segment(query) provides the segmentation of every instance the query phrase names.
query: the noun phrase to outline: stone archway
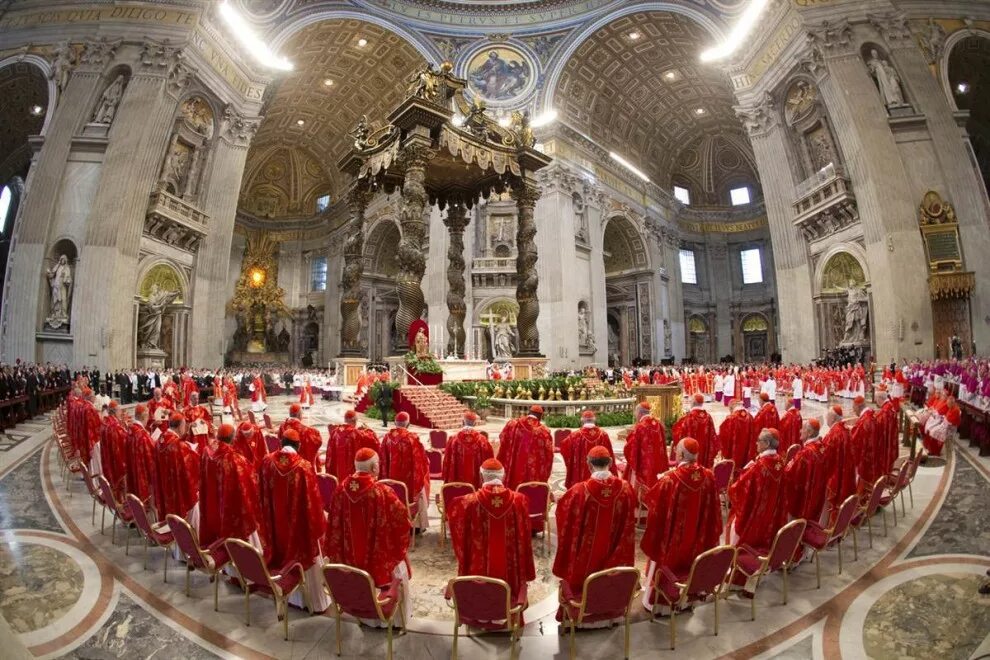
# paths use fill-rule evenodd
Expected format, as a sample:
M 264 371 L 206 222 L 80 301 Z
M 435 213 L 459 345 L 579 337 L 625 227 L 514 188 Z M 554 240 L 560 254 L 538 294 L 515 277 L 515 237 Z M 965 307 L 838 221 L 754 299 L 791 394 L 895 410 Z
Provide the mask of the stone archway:
M 832 248 L 821 257 L 815 278 L 815 304 L 817 333 L 820 351 L 823 353 L 848 342 L 847 331 L 847 307 L 850 291 L 861 290 L 869 301 L 869 279 L 864 257 L 856 255 L 862 251 L 856 246 L 839 245 Z M 872 348 L 872 304 L 868 302 L 866 324 L 867 332 L 866 341 Z
M 189 363 L 190 349 L 190 306 L 188 298 L 189 285 L 188 280 L 182 269 L 168 260 L 158 259 L 142 266 L 134 307 L 136 333 L 135 338 L 135 362 L 140 367 L 173 368 Z
M 770 324 L 767 318 L 763 314 L 753 313 L 743 318 L 741 325 L 744 361 L 750 363 L 759 363 L 768 361 L 771 353 L 770 338 Z
M 704 364 L 709 364 L 713 362 L 713 356 L 712 337 L 709 326 L 705 319 L 697 314 L 688 318 L 687 322 L 688 336 L 688 353 L 695 363 Z
M 518 346 L 518 335 L 516 329 L 519 307 L 514 298 L 501 296 L 485 300 L 476 306 L 472 321 L 472 339 L 478 359 L 490 360 L 497 358 L 495 348 L 498 338 L 499 325 L 506 326 L 511 335 L 509 342 L 515 351 Z
M 401 236 L 398 225 L 390 219 L 383 219 L 372 226 L 364 242 L 364 273 L 362 277 L 366 312 L 362 329 L 362 340 L 367 342 L 369 360 L 378 361 L 399 352 L 405 343 L 396 336 L 395 318 L 399 303 L 395 285 L 395 277 L 399 271 L 399 267 L 396 248 Z
M 990 33 L 975 31 L 957 40 L 950 39 L 946 47 L 945 64 L 945 77 L 951 104 L 960 111 L 968 112 L 966 132 L 984 187 L 984 195 L 990 188 L 990 72 Z
M 609 323 L 609 361 L 616 366 L 628 366 L 638 359 L 648 363 L 652 362 L 653 348 L 651 289 L 652 276 L 646 243 L 633 222 L 624 215 L 614 215 L 606 221 L 603 238 L 603 254 L 605 277 L 605 301 Z

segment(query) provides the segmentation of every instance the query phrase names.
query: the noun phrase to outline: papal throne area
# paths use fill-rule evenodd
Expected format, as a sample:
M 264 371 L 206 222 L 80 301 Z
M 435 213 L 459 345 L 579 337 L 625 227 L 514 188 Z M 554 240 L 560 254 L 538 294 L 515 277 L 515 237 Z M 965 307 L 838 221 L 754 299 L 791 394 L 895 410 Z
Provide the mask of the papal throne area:
M 0 3 L 0 652 L 4 658 L 469 658 L 838 658 L 971 660 L 990 653 L 990 3 L 818 0 L 10 0 Z

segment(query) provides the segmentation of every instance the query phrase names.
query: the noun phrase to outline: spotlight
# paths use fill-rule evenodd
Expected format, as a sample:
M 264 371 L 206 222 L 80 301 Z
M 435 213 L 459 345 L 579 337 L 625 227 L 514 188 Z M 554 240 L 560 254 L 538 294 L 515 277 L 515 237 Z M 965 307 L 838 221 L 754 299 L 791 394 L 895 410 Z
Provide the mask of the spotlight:
M 323 84 L 327 87 L 331 87 L 334 85 L 334 81 L 331 79 L 326 79 Z
M 357 41 L 357 45 L 362 48 L 365 47 L 368 43 L 367 39 L 363 38 L 361 38 Z
M 35 105 L 30 108 L 30 113 L 35 116 L 39 116 L 43 114 L 44 108 L 40 105 Z
M 706 114 L 706 109 L 704 108 L 699 107 L 694 110 L 694 113 L 698 116 L 702 116 Z
M 960 81 L 956 87 L 956 91 L 960 94 L 965 94 L 969 92 L 970 87 L 968 83 L 964 81 Z
M 633 31 L 628 33 L 628 35 L 627 35 L 629 39 L 634 41 L 640 39 L 641 35 L 641 33 L 637 31 Z
M 304 126 L 306 120 L 300 119 L 296 122 L 299 127 Z

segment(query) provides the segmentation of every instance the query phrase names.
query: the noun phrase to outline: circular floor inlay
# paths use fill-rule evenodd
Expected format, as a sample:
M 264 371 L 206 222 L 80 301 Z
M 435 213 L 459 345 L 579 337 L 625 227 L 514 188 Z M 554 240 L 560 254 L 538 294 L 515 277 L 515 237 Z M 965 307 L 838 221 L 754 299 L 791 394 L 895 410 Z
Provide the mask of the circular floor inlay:
M 16 541 L 9 543 L 0 544 L 0 612 L 17 633 L 26 633 L 40 629 L 65 615 L 80 598 L 83 587 L 83 571 L 73 559 L 62 552 L 46 546 Z
M 985 597 L 977 592 L 984 578 L 973 574 L 937 574 L 917 578 L 901 584 L 884 593 L 871 607 L 865 619 L 863 629 L 863 645 L 870 658 L 939 658 L 943 660 L 969 657 L 990 631 L 990 608 Z

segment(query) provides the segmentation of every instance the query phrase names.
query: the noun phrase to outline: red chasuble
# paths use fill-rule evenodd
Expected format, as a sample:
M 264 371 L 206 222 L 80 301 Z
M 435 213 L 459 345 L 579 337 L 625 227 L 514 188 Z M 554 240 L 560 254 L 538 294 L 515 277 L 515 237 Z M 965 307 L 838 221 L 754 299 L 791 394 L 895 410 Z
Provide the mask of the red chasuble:
M 753 431 L 752 439 L 754 448 L 760 432 L 765 428 L 779 429 L 780 421 L 778 410 L 773 402 L 766 402 L 760 409 L 754 419 L 752 431 Z
M 160 520 L 164 521 L 166 516 L 172 514 L 185 518 L 199 499 L 199 485 L 200 453 L 171 430 L 164 433 L 157 447 L 157 470 L 158 478 L 155 495 L 156 506 Z
M 157 427 L 164 433 L 168 430 L 168 416 L 176 409 L 171 399 L 163 396 L 161 399 L 152 399 L 147 402 L 147 406 L 149 414 L 148 428 L 151 430 Z M 165 411 L 164 420 L 156 421 L 156 418 L 162 414 L 157 412 L 160 408 Z
M 514 599 L 536 576 L 531 543 L 531 531 L 526 497 L 500 485 L 485 485 L 478 492 L 459 499 L 450 514 L 452 544 L 458 561 L 458 575 L 480 575 L 505 580 L 509 585 Z
M 259 498 L 257 473 L 252 463 L 228 444 L 221 442 L 212 452 L 207 451 L 203 453 L 200 470 L 200 522 L 199 539 L 201 544 L 207 545 L 218 539 L 233 538 L 247 540 L 255 530 L 263 538 L 260 528 Z
M 780 420 L 779 425 L 780 440 L 777 451 L 783 458 L 791 445 L 801 445 L 800 432 L 804 422 L 799 411 L 795 408 L 788 409 Z
M 881 452 L 880 440 L 874 410 L 866 409 L 855 422 L 851 434 L 851 444 L 857 458 L 857 472 L 859 479 L 858 490 L 861 495 L 866 496 L 871 490 L 874 483 L 881 475 L 878 471 L 879 461 L 878 456 Z
M 444 483 L 459 482 L 465 482 L 474 485 L 476 489 L 481 487 L 480 466 L 486 460 L 495 456 L 490 443 L 486 437 L 472 428 L 462 428 L 448 443 L 444 451 L 444 458 L 442 468 L 442 474 Z
M 709 413 L 700 408 L 692 408 L 689 412 L 679 419 L 672 428 L 673 443 L 675 447 L 683 438 L 692 437 L 698 441 L 700 448 L 697 458 L 697 462 L 704 467 L 711 469 L 716 455 L 719 451 L 719 444 L 713 421 Z
M 778 529 L 785 524 L 787 518 L 786 495 L 784 482 L 783 459 L 775 453 L 757 457 L 740 475 L 738 479 L 730 485 L 728 493 L 731 506 L 731 517 L 735 522 L 735 529 L 739 536 L 738 544 L 747 544 L 758 549 L 765 549 L 769 547 Z
M 339 483 L 354 472 L 354 462 L 357 451 L 362 448 L 369 448 L 380 454 L 380 444 L 373 431 L 366 427 L 358 427 L 344 424 L 332 427 L 329 438 L 326 456 L 326 472 L 335 476 Z
M 414 502 L 417 496 L 423 489 L 429 474 L 429 465 L 425 450 L 417 435 L 405 428 L 394 427 L 383 437 L 381 445 L 379 477 L 383 479 L 389 479 L 402 482 L 406 485 L 408 498 Z
M 300 444 L 298 450 L 299 455 L 305 460 L 313 465 L 316 470 L 320 468 L 319 450 L 322 448 L 323 441 L 319 431 L 302 423 L 299 419 L 289 417 L 281 424 L 277 434 L 280 441 L 283 437 L 286 430 L 293 429 L 298 433 L 300 440 Z
M 612 460 L 609 469 L 614 476 L 618 474 L 610 438 L 604 430 L 596 426 L 587 426 L 571 433 L 561 441 L 560 449 L 566 468 L 565 489 L 591 478 L 587 462 L 587 457 L 591 449 L 597 446 L 606 448 Z
M 87 401 L 83 401 L 80 407 L 78 421 L 79 427 L 79 444 L 77 449 L 83 462 L 88 466 L 91 460 L 93 448 L 99 440 L 102 429 L 102 420 L 99 413 L 93 404 Z
M 142 424 L 137 421 L 130 424 L 127 443 L 126 480 L 127 492 L 132 493 L 146 503 L 153 494 L 157 478 L 156 453 L 156 444 Z
M 618 566 L 633 566 L 635 559 L 635 530 L 637 499 L 630 485 L 615 476 L 604 479 L 589 479 L 572 486 L 558 501 L 556 512 L 558 547 L 553 566 L 553 574 L 567 582 L 574 592 L 579 593 L 587 576 L 597 571 Z
M 878 463 L 877 468 L 878 474 L 888 474 L 892 471 L 894 463 L 899 455 L 898 422 L 898 407 L 889 399 L 876 414 L 877 431 L 879 443 L 879 450 L 877 454 Z
M 359 472 L 344 478 L 334 496 L 327 519 L 327 527 L 322 546 L 324 556 L 330 563 L 343 563 L 369 572 L 377 587 L 391 584 L 394 568 L 405 559 L 410 539 L 411 526 L 405 503 L 400 502 L 392 489 L 378 483 L 373 475 Z
M 122 502 L 124 497 L 127 466 L 126 453 L 127 433 L 119 419 L 109 415 L 103 419 L 100 435 L 100 450 L 103 475 L 111 485 L 114 496 L 117 500 Z
M 724 458 L 734 460 L 734 471 L 737 475 L 755 456 L 756 450 L 753 435 L 754 420 L 751 414 L 744 408 L 738 408 L 729 415 L 722 423 L 719 429 L 719 444 Z
M 650 415 L 646 415 L 636 423 L 627 436 L 623 451 L 627 464 L 624 477 L 637 487 L 648 490 L 657 482 L 658 475 L 668 471 L 669 465 L 663 425 L 658 419 Z
M 815 522 L 820 521 L 826 498 L 827 477 L 828 477 L 825 446 L 821 440 L 815 440 L 805 444 L 785 468 L 785 481 L 787 492 L 787 501 L 790 516 L 795 519 L 800 518 Z
M 260 468 L 262 462 L 268 452 L 266 442 L 261 430 L 257 425 L 251 425 L 253 432 L 250 437 L 238 427 L 232 445 L 240 454 L 251 461 L 256 468 Z
M 187 440 L 193 441 L 202 446 L 207 444 L 209 439 L 214 434 L 212 416 L 209 410 L 205 406 L 199 405 L 194 406 L 188 406 L 183 410 L 183 414 L 186 419 L 187 425 Z M 206 424 L 207 430 L 207 435 L 194 435 L 192 431 L 192 427 L 194 423 L 201 420 Z
M 259 483 L 262 526 L 266 532 L 264 544 L 271 556 L 270 565 L 280 567 L 291 561 L 297 561 L 306 569 L 313 565 L 320 552 L 319 544 L 326 530 L 326 522 L 314 468 L 296 453 L 284 449 L 266 456 L 261 466 Z
M 823 440 L 828 475 L 827 482 L 827 499 L 831 505 L 833 516 L 838 508 L 845 499 L 856 492 L 857 476 L 857 461 L 849 430 L 841 420 L 831 427 Z
M 642 551 L 659 565 L 668 567 L 676 574 L 683 574 L 688 572 L 696 556 L 718 544 L 723 527 L 720 505 L 713 472 L 695 463 L 683 463 L 661 476 L 644 498 L 649 511 L 646 528 L 641 544 Z
M 505 471 L 505 485 L 513 490 L 523 483 L 533 481 L 546 482 L 551 474 L 553 459 L 553 443 L 549 430 L 534 417 L 527 415 L 509 421 L 500 434 L 500 443 L 497 458 L 503 464 Z
M 184 406 L 188 407 L 190 404 L 190 397 L 193 392 L 198 392 L 199 388 L 192 378 L 187 377 L 182 379 L 181 386 L 182 384 L 182 401 Z

